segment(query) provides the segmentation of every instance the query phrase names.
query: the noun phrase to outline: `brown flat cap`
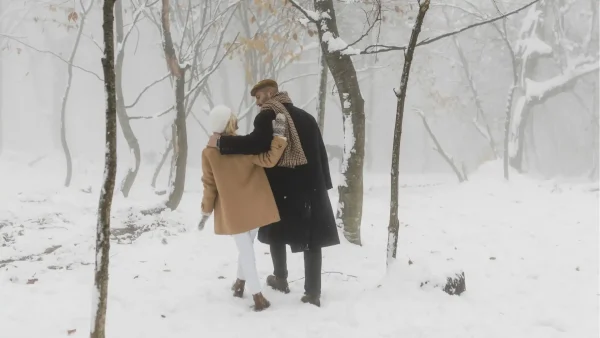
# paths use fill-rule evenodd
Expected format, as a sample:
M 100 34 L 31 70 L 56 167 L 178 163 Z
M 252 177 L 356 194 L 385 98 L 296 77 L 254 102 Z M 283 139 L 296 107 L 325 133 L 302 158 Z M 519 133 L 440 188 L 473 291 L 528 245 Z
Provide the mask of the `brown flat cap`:
M 260 81 L 251 89 L 250 93 L 253 98 L 255 96 L 257 91 L 266 88 L 270 87 L 275 88 L 276 91 L 278 91 L 278 84 L 275 80 L 269 79 L 265 79 Z

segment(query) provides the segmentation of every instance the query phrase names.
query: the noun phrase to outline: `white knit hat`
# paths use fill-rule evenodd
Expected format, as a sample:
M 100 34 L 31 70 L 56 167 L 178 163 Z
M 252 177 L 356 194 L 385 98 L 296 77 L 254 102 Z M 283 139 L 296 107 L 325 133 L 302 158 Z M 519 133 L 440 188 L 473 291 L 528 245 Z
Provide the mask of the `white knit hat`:
M 224 132 L 228 122 L 233 114 L 231 109 L 224 105 L 217 105 L 210 111 L 209 115 L 211 132 L 220 133 Z

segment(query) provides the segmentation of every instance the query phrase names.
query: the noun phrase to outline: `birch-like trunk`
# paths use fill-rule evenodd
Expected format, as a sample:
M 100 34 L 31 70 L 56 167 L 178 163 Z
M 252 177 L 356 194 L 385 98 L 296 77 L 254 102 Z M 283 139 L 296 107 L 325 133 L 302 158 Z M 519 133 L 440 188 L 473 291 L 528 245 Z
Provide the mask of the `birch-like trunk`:
M 123 79 L 123 67 L 125 55 L 125 39 L 123 17 L 123 10 L 122 1 L 117 1 L 115 5 L 116 39 L 119 47 L 117 54 L 115 67 L 116 75 L 116 86 L 117 112 L 119 123 L 125 139 L 130 149 L 129 158 L 130 158 L 128 171 L 121 184 L 121 191 L 126 198 L 128 196 L 137 176 L 140 165 L 140 146 L 131 126 L 130 120 L 128 116 L 124 101 L 122 77 Z
M 318 125 L 322 135 L 324 135 L 325 121 L 325 116 L 327 93 L 327 86 L 328 70 L 326 57 L 324 56 L 322 50 L 319 58 L 320 69 L 318 94 L 317 107 Z
M 163 36 L 163 46 L 166 60 L 172 75 L 175 79 L 175 99 L 176 117 L 173 126 L 174 130 L 173 137 L 173 159 L 175 167 L 175 174 L 169 185 L 169 196 L 166 205 L 168 209 L 175 210 L 178 206 L 183 196 L 185 181 L 187 161 L 187 152 L 188 148 L 187 143 L 186 117 L 185 104 L 185 75 L 187 68 L 181 68 L 175 51 L 171 35 L 169 18 L 170 0 L 162 0 L 162 7 L 161 20 Z
M 73 64 L 81 39 L 87 15 L 92 7 L 94 1 L 90 0 L 89 5 L 85 8 L 83 8 L 83 13 L 81 16 L 81 21 L 79 25 L 75 41 L 67 63 L 67 71 L 68 75 L 67 79 L 67 83 L 61 104 L 60 135 L 61 143 L 65 157 L 66 163 L 66 175 L 64 183 L 65 187 L 69 187 L 72 179 L 72 158 L 66 135 L 66 112 L 68 100 L 71 90 L 73 75 Z
M 327 16 L 322 15 L 317 26 L 322 53 L 326 56 L 326 62 L 337 87 L 342 110 L 344 133 L 344 149 L 341 181 L 338 187 L 339 198 L 337 215 L 338 221 L 343 228 L 344 237 L 351 243 L 361 246 L 361 237 L 360 233 L 363 203 L 363 168 L 364 162 L 365 128 L 364 100 L 362 96 L 355 68 L 351 57 L 339 51 L 330 52 L 328 42 L 323 39 L 324 33 L 334 38 L 339 37 L 333 0 L 314 0 L 315 10 L 319 13 L 327 13 Z
M 396 118 L 394 132 L 392 157 L 391 176 L 391 189 L 390 216 L 388 229 L 387 266 L 396 258 L 398 237 L 399 233 L 399 219 L 398 215 L 399 195 L 399 160 L 404 109 L 409 78 L 410 70 L 417 41 L 426 13 L 429 8 L 430 0 L 423 0 L 419 6 L 419 11 L 412 31 L 407 49 L 405 53 L 403 70 L 400 85 L 400 89 L 397 95 L 397 101 Z
M 110 217 L 117 167 L 117 121 L 115 84 L 114 51 L 114 8 L 115 0 L 104 0 L 103 11 L 104 56 L 102 60 L 106 98 L 106 114 L 105 121 L 106 125 L 105 134 L 106 140 L 104 178 L 99 200 L 96 230 L 96 253 L 92 309 L 92 318 L 90 338 L 104 338 L 108 295 L 110 235 Z

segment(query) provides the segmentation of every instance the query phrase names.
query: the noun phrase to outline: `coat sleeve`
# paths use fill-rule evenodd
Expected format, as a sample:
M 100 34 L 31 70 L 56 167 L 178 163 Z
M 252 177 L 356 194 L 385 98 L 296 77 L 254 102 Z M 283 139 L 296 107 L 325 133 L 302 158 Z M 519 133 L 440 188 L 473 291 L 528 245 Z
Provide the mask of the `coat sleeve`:
M 287 139 L 284 137 L 277 136 L 272 139 L 270 150 L 267 152 L 257 155 L 252 155 L 253 164 L 263 167 L 267 168 L 271 168 L 275 166 L 279 161 L 287 145 Z
M 326 189 L 329 190 L 333 188 L 332 182 L 330 174 L 329 161 L 327 154 L 327 151 L 320 131 L 317 131 L 319 145 L 320 151 L 321 163 L 323 174 L 324 180 L 325 178 Z
M 203 174 L 202 178 L 203 188 L 203 195 L 201 207 L 202 213 L 207 214 L 212 213 L 214 209 L 215 203 L 218 193 L 213 173 L 211 164 L 205 151 L 202 154 L 202 168 Z
M 249 155 L 257 155 L 269 151 L 273 137 L 273 131 L 272 122 L 275 116 L 274 112 L 270 110 L 266 110 L 259 113 L 254 121 L 254 129 L 250 134 L 242 136 L 221 136 L 219 141 L 221 154 L 226 155 L 240 154 Z

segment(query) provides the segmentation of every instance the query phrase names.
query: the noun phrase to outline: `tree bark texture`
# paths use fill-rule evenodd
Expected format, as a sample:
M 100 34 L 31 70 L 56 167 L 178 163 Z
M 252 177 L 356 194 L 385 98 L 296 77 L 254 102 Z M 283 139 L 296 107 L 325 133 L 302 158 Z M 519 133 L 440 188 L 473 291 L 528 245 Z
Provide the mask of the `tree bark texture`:
M 188 147 L 187 142 L 186 117 L 185 104 L 185 75 L 187 68 L 181 68 L 175 51 L 171 35 L 169 17 L 169 12 L 170 0 L 162 0 L 162 8 L 161 19 L 163 34 L 163 47 L 167 63 L 170 71 L 175 80 L 176 117 L 173 125 L 175 129 L 173 137 L 173 159 L 175 166 L 175 175 L 169 186 L 170 190 L 168 199 L 166 203 L 167 208 L 174 210 L 177 208 L 183 196 L 186 172 Z
M 339 37 L 333 0 L 314 0 L 315 10 L 319 13 L 327 13 L 329 16 L 321 16 L 317 25 L 322 54 L 326 56 L 327 64 L 337 87 L 342 110 L 344 133 L 344 151 L 341 182 L 338 187 L 339 198 L 337 216 L 338 220 L 343 228 L 345 237 L 350 243 L 361 245 L 360 227 L 362 218 L 363 198 L 363 175 L 365 136 L 365 124 L 364 103 L 354 65 L 350 56 L 339 51 L 330 52 L 328 42 L 324 35 L 335 38 Z
M 404 58 L 404 63 L 399 92 L 396 94 L 397 100 L 396 118 L 394 132 L 392 156 L 391 177 L 391 189 L 390 216 L 388 230 L 387 262 L 388 266 L 396 258 L 399 229 L 398 204 L 399 206 L 399 162 L 402 128 L 407 89 L 408 85 L 410 70 L 417 41 L 426 13 L 429 8 L 430 0 L 423 0 L 419 6 L 419 11 L 412 31 L 407 49 Z
M 115 86 L 114 49 L 114 8 L 115 0 L 104 0 L 103 11 L 104 56 L 102 60 L 106 97 L 106 127 L 105 131 L 106 139 L 105 157 L 104 180 L 100 195 L 98 208 L 96 238 L 96 246 L 93 303 L 93 310 L 90 338 L 104 338 L 107 306 L 109 273 L 110 227 L 110 217 L 117 167 L 117 142 L 116 131 L 117 115 Z
M 319 58 L 320 66 L 319 71 L 320 69 L 317 107 L 318 124 L 322 135 L 324 135 L 325 121 L 325 116 L 327 93 L 327 86 L 328 70 L 327 61 L 325 56 L 322 50 Z

